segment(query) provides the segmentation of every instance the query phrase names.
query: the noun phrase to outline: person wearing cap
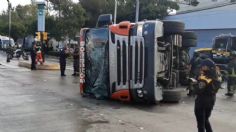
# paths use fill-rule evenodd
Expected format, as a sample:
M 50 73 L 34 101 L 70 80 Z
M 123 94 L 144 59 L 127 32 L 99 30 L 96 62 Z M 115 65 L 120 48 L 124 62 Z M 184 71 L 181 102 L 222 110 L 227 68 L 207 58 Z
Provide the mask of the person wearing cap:
M 209 120 L 212 111 L 216 100 L 216 94 L 219 88 L 218 82 L 219 84 L 219 82 L 217 74 L 217 69 L 215 64 L 211 59 L 207 58 L 205 58 L 201 63 L 200 75 L 199 75 L 197 79 L 198 81 L 198 90 L 196 91 L 196 95 L 194 112 L 196 117 L 197 123 L 198 132 L 211 132 L 213 131 L 210 123 Z M 205 79 L 204 82 L 205 82 L 203 86 L 202 83 L 201 83 L 203 79 Z
M 190 62 L 190 78 L 195 78 L 196 80 L 197 76 L 199 76 L 200 72 L 201 62 L 208 57 L 203 54 L 199 54 L 201 53 L 197 52 L 196 51 L 195 56 L 194 55 Z M 194 94 L 193 87 L 191 83 L 189 83 L 189 86 L 187 88 L 188 92 L 187 95 L 190 96 L 194 96 Z
M 67 48 L 68 47 L 62 47 L 64 48 L 60 49 L 59 60 L 60 64 L 61 76 L 66 76 L 65 73 L 66 65 L 67 51 L 66 52 Z
M 31 58 L 31 70 L 36 70 L 36 52 L 35 47 L 36 45 L 34 41 L 30 52 Z
M 78 76 L 79 74 L 79 50 L 78 45 L 76 45 L 73 53 L 73 62 L 74 74 L 73 72 L 72 76 Z
M 228 66 L 228 76 L 227 85 L 228 83 L 227 88 L 227 93 L 224 95 L 229 96 L 230 96 L 230 97 L 234 95 L 236 87 L 236 51 L 232 52 L 231 51 L 231 56 L 232 58 L 229 63 Z

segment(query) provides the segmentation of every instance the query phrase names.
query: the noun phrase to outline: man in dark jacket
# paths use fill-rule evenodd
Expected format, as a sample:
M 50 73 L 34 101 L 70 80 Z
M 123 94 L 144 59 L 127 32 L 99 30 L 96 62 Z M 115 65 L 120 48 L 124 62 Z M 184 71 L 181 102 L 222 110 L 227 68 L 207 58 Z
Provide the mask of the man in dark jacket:
M 67 76 L 65 74 L 66 64 L 66 60 L 67 56 L 66 49 L 68 48 L 65 47 L 60 50 L 59 60 L 60 64 L 61 76 Z
M 227 93 L 224 95 L 229 96 L 233 96 L 236 88 L 236 52 L 231 52 L 232 59 L 231 60 L 228 65 L 228 77 L 227 84 L 228 82 L 227 89 Z
M 73 62 L 74 74 L 73 72 L 72 76 L 78 76 L 79 74 L 79 50 L 78 46 L 76 46 L 73 53 Z
M 31 70 L 36 70 L 36 61 L 35 63 L 36 57 L 35 44 L 33 44 L 33 46 L 31 50 Z
M 191 59 L 190 64 L 190 78 L 194 78 L 197 79 L 197 77 L 198 77 L 200 73 L 201 63 L 203 60 L 207 58 L 207 56 L 203 55 L 199 54 L 201 53 L 196 52 L 195 56 Z M 187 89 L 189 90 L 188 94 L 186 95 L 190 96 L 194 96 L 193 87 L 191 83 L 190 83 Z
M 198 132 L 211 132 L 213 131 L 210 123 L 209 120 L 212 111 L 216 100 L 216 94 L 219 88 L 219 82 L 217 74 L 216 66 L 214 62 L 211 59 L 207 58 L 201 62 L 201 67 L 200 74 L 198 77 L 198 89 L 196 90 L 197 96 L 195 102 L 195 108 L 194 110 L 197 122 Z

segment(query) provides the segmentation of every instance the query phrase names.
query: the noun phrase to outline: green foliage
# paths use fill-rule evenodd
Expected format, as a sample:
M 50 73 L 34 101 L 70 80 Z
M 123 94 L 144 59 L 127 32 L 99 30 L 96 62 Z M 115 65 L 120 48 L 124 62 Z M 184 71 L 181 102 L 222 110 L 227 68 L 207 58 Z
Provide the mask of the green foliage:
M 33 34 L 36 30 L 35 31 L 36 26 L 36 22 L 35 24 L 37 18 L 36 15 L 37 10 L 36 6 L 32 5 L 28 5 L 24 6 L 18 5 L 11 13 L 12 18 L 11 21 L 12 21 L 11 28 L 11 37 L 15 40 L 16 40 L 29 34 Z M 0 26 L 1 24 L 0 30 L 0 34 L 8 36 L 9 27 L 8 22 L 8 14 L 7 12 L 3 12 L 0 16 Z
M 94 27 L 96 24 L 97 19 L 99 15 L 104 14 L 113 14 L 114 10 L 114 0 L 80 0 L 80 2 L 82 6 L 85 10 L 86 11 L 86 15 L 87 19 L 85 25 L 89 27 Z
M 115 0 L 81 0 L 77 3 L 73 3 L 72 0 L 49 0 L 52 6 L 51 11 L 57 12 L 52 15 L 48 14 L 46 16 L 46 25 L 45 29 L 50 34 L 49 36 L 60 40 L 67 37 L 74 38 L 75 34 L 79 31 L 81 27 L 95 27 L 98 16 L 102 14 L 113 14 L 114 10 Z M 34 34 L 37 30 L 37 5 L 27 5 L 23 6 L 19 5 L 12 11 L 12 29 L 11 36 L 15 39 L 25 36 Z M 148 19 L 161 19 L 167 15 L 167 9 L 179 9 L 178 5 L 174 2 L 165 0 L 140 0 L 140 11 L 139 20 Z M 117 22 L 126 20 L 134 22 L 135 16 L 136 0 L 118 0 Z M 8 12 L 3 12 L 0 16 L 0 35 L 8 35 Z
M 51 29 L 54 32 L 50 32 L 50 30 L 49 31 L 51 34 L 51 36 L 56 38 L 58 40 L 62 39 L 62 37 L 67 37 L 74 38 L 75 35 L 80 29 L 84 24 L 86 18 L 85 15 L 85 11 L 82 7 L 80 3 L 74 3 L 70 0 L 62 0 L 64 1 L 56 0 L 51 0 L 51 1 L 53 4 L 53 9 L 57 11 L 58 11 L 58 18 L 53 21 L 51 19 L 51 24 L 49 23 L 49 27 L 51 27 L 50 25 L 54 25 L 56 29 Z

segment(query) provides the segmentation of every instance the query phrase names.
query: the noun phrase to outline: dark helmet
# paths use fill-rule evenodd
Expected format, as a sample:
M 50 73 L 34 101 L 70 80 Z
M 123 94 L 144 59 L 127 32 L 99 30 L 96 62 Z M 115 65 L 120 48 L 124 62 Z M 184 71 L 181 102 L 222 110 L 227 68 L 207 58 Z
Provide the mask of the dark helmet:
M 210 68 L 215 68 L 215 64 L 211 59 L 207 58 L 208 59 L 204 59 L 201 63 L 201 67 L 206 66 Z
M 205 54 L 200 54 L 200 57 L 201 59 L 205 59 L 210 58 Z

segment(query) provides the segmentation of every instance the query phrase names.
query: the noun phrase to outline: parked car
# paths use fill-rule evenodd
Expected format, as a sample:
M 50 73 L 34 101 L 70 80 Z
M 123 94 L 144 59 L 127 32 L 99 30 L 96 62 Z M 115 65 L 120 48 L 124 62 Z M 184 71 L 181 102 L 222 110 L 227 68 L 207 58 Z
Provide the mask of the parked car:
M 0 49 L 5 49 L 10 46 L 14 46 L 15 44 L 14 40 L 12 38 L 8 39 L 10 38 L 5 36 L 0 36 Z

